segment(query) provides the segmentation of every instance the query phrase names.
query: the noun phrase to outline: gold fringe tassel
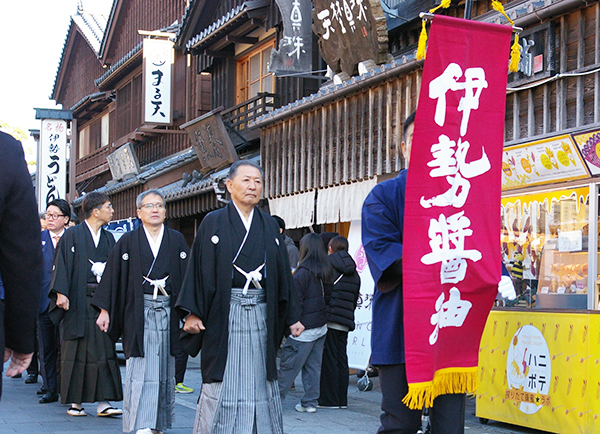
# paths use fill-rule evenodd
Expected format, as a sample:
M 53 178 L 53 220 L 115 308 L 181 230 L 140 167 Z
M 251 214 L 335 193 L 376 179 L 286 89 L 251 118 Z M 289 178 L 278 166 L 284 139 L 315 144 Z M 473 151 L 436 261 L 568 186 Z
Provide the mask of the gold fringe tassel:
M 511 47 L 511 52 L 509 66 L 509 72 L 517 72 L 519 67 L 519 63 L 521 55 L 521 47 L 519 44 L 519 36 L 517 33 L 515 36 L 514 42 Z
M 425 407 L 432 407 L 434 399 L 438 396 L 445 394 L 458 393 L 473 393 L 476 391 L 478 382 L 477 375 L 477 367 L 471 368 L 452 368 L 436 371 L 434 377 L 433 381 L 429 382 L 409 384 L 409 391 L 402 401 L 405 404 L 411 409 L 421 409 Z
M 426 21 L 424 18 L 422 25 L 422 30 L 421 30 L 418 42 L 418 46 L 416 54 L 416 59 L 421 60 L 425 58 L 426 54 L 426 47 L 428 38 L 426 28 Z M 428 11 L 432 14 L 435 13 L 438 9 L 443 8 L 447 8 L 451 5 L 451 0 L 442 0 L 442 2 L 436 7 Z
M 517 72 L 518 70 L 519 62 L 521 54 L 521 47 L 519 44 L 519 35 L 517 34 L 515 38 L 514 42 L 511 47 L 511 52 L 509 66 L 509 72 Z M 505 12 L 503 5 L 497 0 L 492 0 L 492 8 L 502 14 L 508 21 L 514 27 L 514 22 Z
M 425 58 L 426 48 L 427 41 L 428 37 L 426 29 L 426 20 L 423 20 L 422 23 L 422 30 L 421 30 L 418 42 L 418 46 L 416 54 L 416 58 L 417 60 L 421 60 Z

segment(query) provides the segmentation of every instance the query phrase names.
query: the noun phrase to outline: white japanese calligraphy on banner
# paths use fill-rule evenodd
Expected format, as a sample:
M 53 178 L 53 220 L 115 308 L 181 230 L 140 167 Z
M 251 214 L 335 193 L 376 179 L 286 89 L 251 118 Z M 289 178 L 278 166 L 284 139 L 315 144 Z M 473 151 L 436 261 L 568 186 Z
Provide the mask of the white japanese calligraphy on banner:
M 40 148 L 38 164 L 38 204 L 40 212 L 44 212 L 46 208 L 46 204 L 51 201 L 59 198 L 64 199 L 66 195 L 66 183 L 67 175 L 66 158 L 67 136 L 67 122 L 63 120 L 49 119 L 42 119 L 41 123 L 40 142 L 39 146 Z
M 459 81 L 463 76 L 463 69 L 456 63 L 450 63 L 441 75 L 431 81 L 429 85 L 429 97 L 437 101 L 435 111 L 434 120 L 437 125 L 444 127 L 447 109 L 447 92 L 459 92 L 460 98 L 457 110 L 463 114 L 460 126 L 460 136 L 454 140 L 443 134 L 438 137 L 439 143 L 433 144 L 430 149 L 433 158 L 426 165 L 431 168 L 429 173 L 430 177 L 445 177 L 450 186 L 448 190 L 430 199 L 421 198 L 420 204 L 423 208 L 452 206 L 460 209 L 465 205 L 470 189 L 470 179 L 478 177 L 491 169 L 491 164 L 482 145 L 480 158 L 475 160 L 469 155 L 471 162 L 467 163 L 467 155 L 470 149 L 470 143 L 462 138 L 467 134 L 471 111 L 478 109 L 481 93 L 487 86 L 484 68 L 467 68 L 464 72 L 464 81 Z M 482 257 L 481 252 L 475 249 L 465 250 L 465 238 L 473 235 L 473 231 L 470 227 L 471 221 L 463 211 L 447 216 L 443 213 L 439 215 L 439 219 L 431 219 L 429 229 L 431 253 L 422 256 L 421 261 L 425 266 L 441 262 L 440 283 L 458 284 L 464 280 L 467 273 L 468 261 L 478 262 Z M 429 338 L 430 345 L 434 345 L 437 341 L 439 329 L 446 327 L 462 327 L 472 305 L 470 301 L 462 300 L 459 288 L 455 286 L 450 289 L 448 301 L 442 292 L 435 303 L 435 312 L 429 320 L 434 328 Z
M 173 43 L 167 40 L 151 39 L 144 39 L 143 43 L 144 71 L 144 122 L 155 124 L 171 124 L 172 120 L 171 97 L 172 78 L 173 52 Z

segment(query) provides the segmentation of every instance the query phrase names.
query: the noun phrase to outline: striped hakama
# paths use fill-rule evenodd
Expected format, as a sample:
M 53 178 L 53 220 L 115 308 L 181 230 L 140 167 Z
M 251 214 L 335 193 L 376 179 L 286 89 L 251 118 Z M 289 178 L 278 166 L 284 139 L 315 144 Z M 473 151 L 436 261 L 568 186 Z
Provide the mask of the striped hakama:
M 266 372 L 267 330 L 266 320 L 267 316 L 267 307 L 264 289 L 249 289 L 247 295 L 243 297 L 241 289 L 233 288 L 231 297 L 229 321 L 228 353 L 223 382 L 203 383 L 195 420 L 194 434 L 283 434 L 283 427 L 281 403 L 277 381 L 267 381 Z
M 150 294 L 144 294 L 144 357 L 131 357 L 127 359 L 123 411 L 123 432 L 129 432 L 139 429 L 148 428 L 160 430 L 171 428 L 174 416 L 175 392 L 175 363 L 174 358 L 170 353 L 170 334 L 169 330 L 170 312 L 170 296 L 159 296 L 154 300 Z
M 84 402 L 97 402 L 106 400 L 119 401 L 123 400 L 120 371 L 113 342 L 109 338 L 106 333 L 102 332 L 95 323 L 99 313 L 90 303 L 98 284 L 88 284 L 86 288 L 86 312 L 84 336 L 76 339 L 62 340 L 61 347 L 60 394 L 62 404 L 80 404 Z

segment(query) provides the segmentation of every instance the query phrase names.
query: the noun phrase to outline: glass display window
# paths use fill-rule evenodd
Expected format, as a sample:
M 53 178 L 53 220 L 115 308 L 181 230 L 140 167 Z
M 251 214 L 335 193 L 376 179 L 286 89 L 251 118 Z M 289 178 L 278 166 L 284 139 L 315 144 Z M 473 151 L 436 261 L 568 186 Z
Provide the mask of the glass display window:
M 501 219 L 502 223 L 501 234 L 502 258 L 513 279 L 518 298 L 509 306 L 569 309 L 587 309 L 588 273 L 589 195 L 588 186 L 564 190 L 534 193 L 518 196 L 506 197 L 502 198 Z

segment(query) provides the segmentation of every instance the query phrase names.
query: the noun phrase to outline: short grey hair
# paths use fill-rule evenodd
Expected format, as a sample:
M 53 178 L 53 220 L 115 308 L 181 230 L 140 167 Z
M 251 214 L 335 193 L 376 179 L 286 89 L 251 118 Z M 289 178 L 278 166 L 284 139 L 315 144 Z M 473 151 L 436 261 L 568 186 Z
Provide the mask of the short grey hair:
M 238 160 L 232 164 L 229 170 L 227 178 L 232 180 L 236 177 L 239 167 L 244 166 L 250 166 L 256 168 L 260 172 L 262 180 L 264 180 L 264 172 L 262 168 L 259 164 L 252 160 Z
M 159 196 L 163 202 L 164 205 L 165 203 L 165 199 L 161 191 L 160 191 L 156 189 L 150 189 L 139 194 L 136 199 L 136 207 L 137 209 L 141 209 L 143 205 L 143 201 L 145 197 L 151 194 L 153 194 Z

